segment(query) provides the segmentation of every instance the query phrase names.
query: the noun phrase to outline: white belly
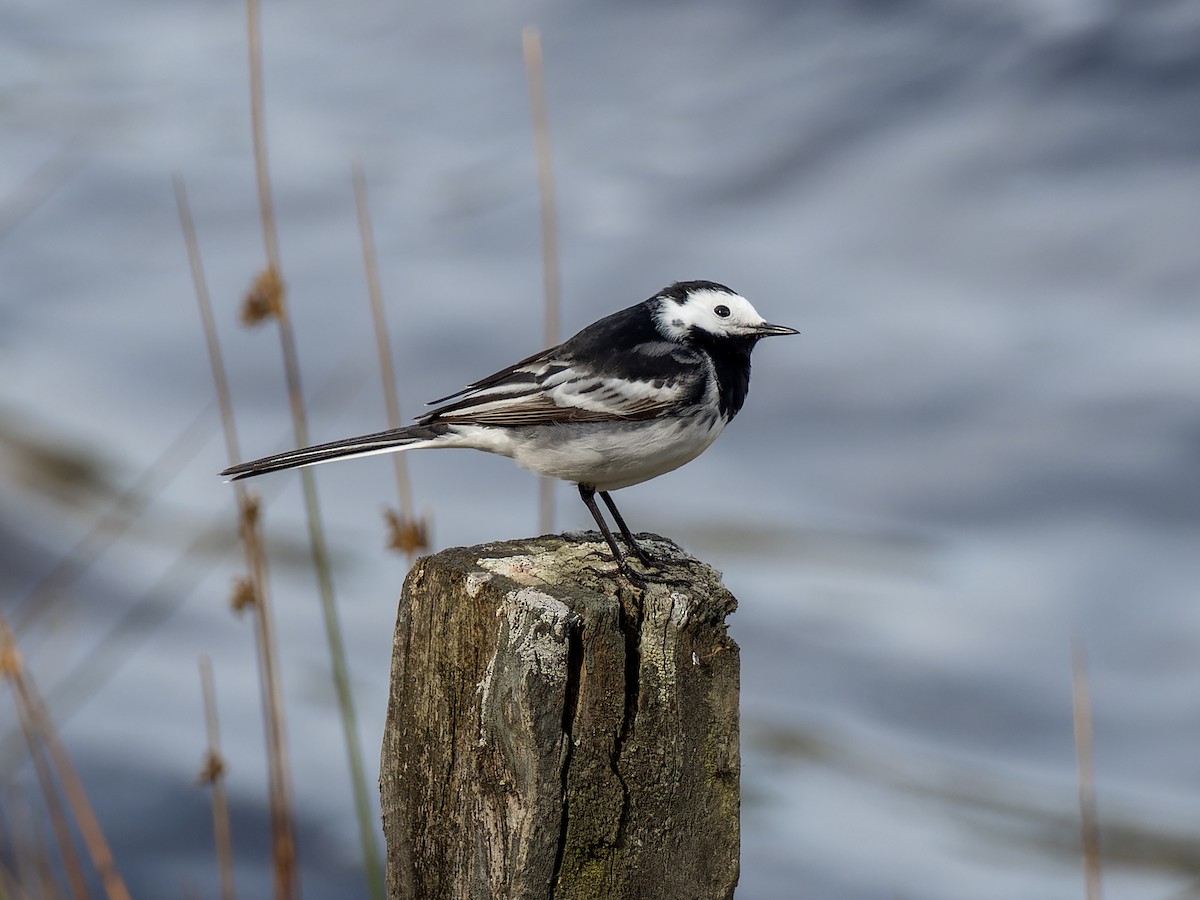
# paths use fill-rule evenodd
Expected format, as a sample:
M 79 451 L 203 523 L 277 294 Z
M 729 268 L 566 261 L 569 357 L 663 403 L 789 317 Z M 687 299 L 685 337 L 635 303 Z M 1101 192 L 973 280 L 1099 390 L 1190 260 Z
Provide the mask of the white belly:
M 710 419 L 681 419 L 671 418 L 603 425 L 585 423 L 512 429 L 490 429 L 473 426 L 456 426 L 459 437 L 453 443 L 512 457 L 519 465 L 538 474 L 592 486 L 601 491 L 609 491 L 637 484 L 676 469 L 700 455 L 723 430 L 725 422 L 718 417 Z

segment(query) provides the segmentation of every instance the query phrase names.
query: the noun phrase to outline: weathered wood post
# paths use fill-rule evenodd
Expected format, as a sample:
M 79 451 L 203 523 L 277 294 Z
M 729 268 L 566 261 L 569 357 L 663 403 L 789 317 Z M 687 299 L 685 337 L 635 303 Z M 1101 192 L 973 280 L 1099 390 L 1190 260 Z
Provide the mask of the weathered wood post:
M 644 591 L 604 572 L 612 566 L 598 533 L 450 549 L 418 561 L 405 583 L 397 620 L 380 780 L 390 900 L 650 900 L 702 900 L 731 897 L 739 874 L 739 649 L 726 633 L 725 617 L 737 606 L 716 572 L 661 538 L 644 536 L 651 552 L 674 560 L 668 575 L 678 583 L 651 583 Z

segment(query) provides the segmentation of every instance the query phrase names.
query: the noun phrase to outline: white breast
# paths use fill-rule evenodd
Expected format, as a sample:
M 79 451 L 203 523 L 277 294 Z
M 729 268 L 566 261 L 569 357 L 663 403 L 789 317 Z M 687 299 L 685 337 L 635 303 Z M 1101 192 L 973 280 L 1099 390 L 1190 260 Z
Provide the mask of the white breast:
M 548 442 L 532 441 L 514 454 L 515 460 L 525 468 L 574 483 L 590 484 L 602 491 L 614 490 L 640 483 L 673 470 L 696 458 L 713 442 L 723 429 L 724 423 L 718 416 L 710 419 L 659 419 L 598 428 L 580 427 L 576 433 L 565 438 Z

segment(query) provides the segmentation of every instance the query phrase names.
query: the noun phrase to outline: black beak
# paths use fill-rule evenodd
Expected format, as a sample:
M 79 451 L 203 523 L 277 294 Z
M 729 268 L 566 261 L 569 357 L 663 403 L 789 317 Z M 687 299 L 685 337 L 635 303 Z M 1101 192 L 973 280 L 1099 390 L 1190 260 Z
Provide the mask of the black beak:
M 784 326 L 768 323 L 764 323 L 756 326 L 753 332 L 755 336 L 762 337 L 780 335 L 788 335 L 799 334 L 800 332 L 794 329 Z

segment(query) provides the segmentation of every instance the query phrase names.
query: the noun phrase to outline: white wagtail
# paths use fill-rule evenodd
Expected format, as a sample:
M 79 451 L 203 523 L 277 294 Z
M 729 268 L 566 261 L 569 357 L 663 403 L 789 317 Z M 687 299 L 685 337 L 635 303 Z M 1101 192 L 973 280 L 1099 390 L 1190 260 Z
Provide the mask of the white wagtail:
M 629 566 L 595 501 L 599 492 L 631 552 L 647 567 L 658 564 L 638 545 L 608 493 L 667 473 L 698 457 L 741 409 L 749 388 L 751 350 L 764 336 L 798 334 L 794 329 L 767 323 L 746 299 L 725 286 L 704 280 L 674 283 L 646 301 L 595 322 L 561 344 L 527 358 L 432 403 L 441 405 L 410 426 L 295 450 L 232 466 L 221 474 L 233 480 L 345 458 L 429 447 L 466 447 L 507 456 L 532 472 L 574 483 L 605 538 L 620 570 L 635 583 L 645 579 Z

